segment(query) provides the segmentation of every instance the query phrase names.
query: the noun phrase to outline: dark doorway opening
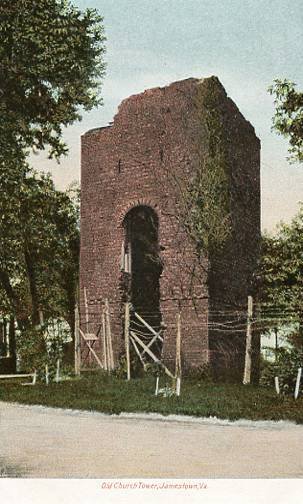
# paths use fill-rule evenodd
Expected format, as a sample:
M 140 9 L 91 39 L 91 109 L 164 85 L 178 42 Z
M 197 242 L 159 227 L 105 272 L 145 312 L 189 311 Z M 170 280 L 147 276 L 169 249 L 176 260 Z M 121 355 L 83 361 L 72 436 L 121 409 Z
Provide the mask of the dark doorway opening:
M 160 293 L 160 278 L 163 268 L 163 264 L 160 255 L 160 250 L 158 236 L 159 224 L 157 215 L 152 208 L 145 206 L 137 206 L 130 210 L 124 219 L 125 241 L 122 253 L 122 269 L 126 278 L 124 281 L 124 298 L 128 299 L 132 305 L 133 311 L 137 312 L 157 332 L 161 330 Z M 142 334 L 146 335 L 146 327 L 142 326 L 137 329 L 142 331 Z M 138 325 L 138 321 L 132 317 L 133 323 Z M 159 353 L 160 349 L 156 352 Z

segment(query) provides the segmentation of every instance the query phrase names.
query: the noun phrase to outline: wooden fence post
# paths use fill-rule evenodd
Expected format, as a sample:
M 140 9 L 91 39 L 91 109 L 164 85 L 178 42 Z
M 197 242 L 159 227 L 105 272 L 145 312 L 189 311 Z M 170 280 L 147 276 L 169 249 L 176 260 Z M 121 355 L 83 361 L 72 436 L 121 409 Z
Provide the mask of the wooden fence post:
M 103 362 L 104 370 L 108 371 L 108 347 L 107 343 L 106 324 L 105 315 L 103 309 L 102 312 L 101 319 L 102 323 L 102 327 L 103 345 Z
M 60 361 L 61 360 L 57 359 L 56 367 L 56 371 L 55 382 L 58 383 L 59 383 L 60 379 Z
M 38 312 L 39 318 L 39 322 L 40 326 L 43 326 L 44 324 L 44 315 L 42 310 L 40 309 Z
M 10 357 L 10 321 L 6 321 L 5 319 L 5 326 L 4 324 L 5 334 L 5 342 L 6 356 L 7 358 Z
M 297 399 L 299 394 L 300 385 L 302 370 L 301 366 L 298 370 L 296 381 L 294 396 L 295 399 Z
M 159 388 L 159 376 L 157 376 L 156 379 L 155 395 L 156 396 L 158 396 Z
M 75 319 L 74 340 L 74 365 L 75 375 L 78 376 L 80 375 L 81 358 L 80 337 L 80 326 L 79 313 L 78 306 L 76 303 L 75 310 Z
M 49 385 L 49 369 L 47 363 L 45 366 L 45 379 L 46 385 Z
M 85 313 L 86 329 L 86 333 L 89 333 L 89 320 L 88 305 L 87 294 L 86 287 L 84 287 L 84 295 Z
M 130 361 L 130 339 L 129 335 L 130 319 L 130 307 L 128 302 L 126 303 L 125 304 L 125 316 L 124 327 L 125 347 L 126 356 L 127 374 L 127 380 L 130 380 L 131 376 Z
M 181 316 L 180 311 L 177 315 L 177 327 L 176 348 L 176 357 L 175 368 L 176 388 L 176 395 L 178 396 L 180 395 L 181 379 Z
M 279 396 L 280 393 L 279 380 L 279 379 L 276 375 L 274 379 L 276 392 Z
M 276 327 L 274 328 L 275 338 L 275 361 L 277 361 L 278 353 L 278 347 L 279 349 L 278 342 L 278 328 Z
M 108 364 L 109 364 L 108 368 L 110 371 L 114 369 L 113 349 L 112 346 L 111 328 L 110 317 L 110 312 L 108 299 L 106 299 L 105 302 L 106 323 L 107 342 L 108 350 Z
M 252 361 L 251 357 L 252 351 L 252 330 L 251 323 L 252 325 L 253 305 L 253 300 L 252 296 L 248 296 L 248 303 L 247 320 L 246 343 L 245 360 L 243 380 L 243 384 L 250 384 L 251 380 L 251 373 Z

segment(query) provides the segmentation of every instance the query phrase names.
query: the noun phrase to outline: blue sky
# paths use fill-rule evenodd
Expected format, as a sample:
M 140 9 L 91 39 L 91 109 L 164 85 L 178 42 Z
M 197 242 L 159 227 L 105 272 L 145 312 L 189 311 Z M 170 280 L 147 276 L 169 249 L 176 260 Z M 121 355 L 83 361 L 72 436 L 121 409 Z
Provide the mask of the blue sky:
M 177 80 L 189 77 L 203 77 L 217 75 L 229 94 L 244 115 L 254 126 L 262 144 L 262 228 L 273 229 L 276 223 L 282 219 L 288 221 L 298 209 L 298 202 L 303 200 L 303 166 L 289 165 L 287 161 L 287 141 L 271 132 L 271 118 L 273 114 L 273 100 L 266 90 L 275 77 L 293 79 L 303 90 L 303 67 L 301 63 L 303 46 L 303 5 L 302 0 L 100 0 L 73 0 L 82 9 L 89 7 L 97 8 L 104 17 L 107 40 L 107 72 L 103 88 L 104 106 L 85 115 L 82 122 L 68 128 L 65 132 L 65 138 L 70 148 L 70 154 L 59 166 L 46 160 L 41 156 L 33 158 L 35 166 L 50 169 L 58 186 L 62 188 L 72 181 L 79 178 L 80 154 L 80 135 L 90 128 L 105 125 L 112 119 L 120 102 L 128 96 L 150 87 L 165 85 Z

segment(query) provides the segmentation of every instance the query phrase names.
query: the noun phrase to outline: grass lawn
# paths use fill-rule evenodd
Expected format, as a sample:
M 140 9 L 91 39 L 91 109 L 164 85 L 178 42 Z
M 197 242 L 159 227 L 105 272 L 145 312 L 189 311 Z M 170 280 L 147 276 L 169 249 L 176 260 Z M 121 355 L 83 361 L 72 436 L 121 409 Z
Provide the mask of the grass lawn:
M 212 416 L 233 420 L 242 418 L 256 420 L 290 420 L 299 423 L 303 423 L 303 400 L 302 396 L 295 401 L 292 397 L 277 396 L 274 390 L 259 387 L 227 384 L 217 384 L 189 379 L 182 379 L 181 397 L 172 397 L 154 396 L 155 380 L 151 375 L 140 379 L 134 379 L 129 382 L 101 373 L 93 373 L 85 374 L 80 378 L 48 385 L 42 384 L 25 387 L 15 381 L 0 381 L 0 400 L 30 404 L 38 404 L 55 407 L 100 411 L 105 413 L 136 412 L 157 412 L 165 415 L 172 414 L 178 414 L 208 417 Z M 163 377 L 161 386 L 166 385 Z

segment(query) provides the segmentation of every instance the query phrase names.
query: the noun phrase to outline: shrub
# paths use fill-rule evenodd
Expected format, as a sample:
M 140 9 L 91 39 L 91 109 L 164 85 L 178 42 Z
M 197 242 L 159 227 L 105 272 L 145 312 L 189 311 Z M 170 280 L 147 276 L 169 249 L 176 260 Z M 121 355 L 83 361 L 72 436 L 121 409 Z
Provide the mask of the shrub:
M 144 375 L 144 369 L 142 364 L 139 359 L 135 353 L 131 351 L 130 354 L 130 361 L 131 377 L 133 378 L 137 378 L 141 377 L 141 379 Z M 118 366 L 114 369 L 113 374 L 116 378 L 121 379 L 125 379 L 127 375 L 127 364 L 126 357 L 125 355 L 121 355 L 120 360 L 119 358 Z
M 191 380 L 195 382 L 203 381 L 204 382 L 212 382 L 214 379 L 214 374 L 212 366 L 208 363 L 206 363 L 202 365 L 194 368 L 191 368 L 187 371 L 186 376 Z
M 35 370 L 41 373 L 48 361 L 47 347 L 44 332 L 40 326 L 29 328 L 21 332 L 17 339 L 17 351 L 19 366 L 22 371 L 32 372 Z
M 41 325 L 31 327 L 21 332 L 17 338 L 17 351 L 19 367 L 22 371 L 30 372 L 37 371 L 38 379 L 44 379 L 45 373 L 45 366 L 48 365 L 50 381 L 54 378 L 56 373 L 57 360 L 60 359 L 62 362 L 64 347 L 69 335 L 64 327 L 54 333 L 52 326 L 48 327 L 47 323 L 42 326 Z
M 281 348 L 276 351 L 276 358 L 275 362 L 264 362 L 261 376 L 260 385 L 274 387 L 274 379 L 276 375 L 279 379 L 280 392 L 285 394 L 294 392 L 298 368 L 303 366 L 303 353 L 302 349 L 294 348 Z

